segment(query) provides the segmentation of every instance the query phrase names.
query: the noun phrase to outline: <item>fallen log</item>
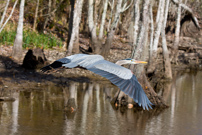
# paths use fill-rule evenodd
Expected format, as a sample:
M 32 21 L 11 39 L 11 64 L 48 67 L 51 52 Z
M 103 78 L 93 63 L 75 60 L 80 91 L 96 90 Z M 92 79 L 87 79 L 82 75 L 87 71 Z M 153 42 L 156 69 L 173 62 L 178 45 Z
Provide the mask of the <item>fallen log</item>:
M 11 97 L 0 97 L 0 101 L 11 101 L 11 102 L 15 101 L 15 98 Z
M 198 50 L 202 50 L 202 47 L 194 46 L 180 46 L 179 45 L 178 50 L 182 50 L 186 52 L 190 51 L 191 49 L 191 51 Z

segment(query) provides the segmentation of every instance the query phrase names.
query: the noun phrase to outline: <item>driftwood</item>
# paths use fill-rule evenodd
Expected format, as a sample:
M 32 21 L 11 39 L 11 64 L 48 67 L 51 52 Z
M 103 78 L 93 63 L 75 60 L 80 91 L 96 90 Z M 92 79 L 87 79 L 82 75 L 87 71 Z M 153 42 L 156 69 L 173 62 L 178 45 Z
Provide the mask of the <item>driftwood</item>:
M 179 46 L 178 50 L 182 50 L 186 52 L 195 52 L 197 50 L 202 50 L 202 47 L 194 46 Z
M 0 101 L 15 101 L 15 98 L 9 97 L 0 97 Z

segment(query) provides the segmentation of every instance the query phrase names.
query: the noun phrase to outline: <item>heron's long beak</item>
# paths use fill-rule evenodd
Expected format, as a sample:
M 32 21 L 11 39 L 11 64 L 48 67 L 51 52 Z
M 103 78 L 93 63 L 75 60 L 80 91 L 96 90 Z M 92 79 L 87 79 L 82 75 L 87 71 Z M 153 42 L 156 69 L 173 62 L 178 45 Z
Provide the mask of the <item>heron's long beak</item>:
M 134 62 L 138 64 L 140 63 L 143 64 L 147 64 L 147 62 L 145 61 L 139 61 L 135 60 Z

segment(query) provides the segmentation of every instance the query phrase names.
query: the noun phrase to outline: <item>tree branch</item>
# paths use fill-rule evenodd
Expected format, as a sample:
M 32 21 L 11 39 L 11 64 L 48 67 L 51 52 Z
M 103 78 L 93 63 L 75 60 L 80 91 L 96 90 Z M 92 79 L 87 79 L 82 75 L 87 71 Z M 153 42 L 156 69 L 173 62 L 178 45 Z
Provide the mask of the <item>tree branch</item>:
M 0 30 L 0 34 L 1 32 L 11 17 L 17 4 L 18 0 L 16 0 L 14 4 L 13 8 L 9 16 L 3 25 Z
M 126 8 L 127 2 L 123 4 L 125 5 L 123 6 L 121 12 L 124 12 L 125 11 L 132 5 L 133 1 L 134 0 L 131 0 L 131 2 Z
M 191 15 L 195 25 L 198 29 L 202 29 L 201 28 L 196 17 L 195 17 L 193 12 L 191 8 L 190 8 L 186 5 L 182 3 L 177 2 L 179 1 L 173 0 L 172 1 L 173 3 L 178 6 L 179 5 L 183 8 Z
M 3 23 L 7 10 L 10 0 L 7 0 L 7 2 L 2 16 L 0 24 L 0 29 L 1 27 L 1 26 Z

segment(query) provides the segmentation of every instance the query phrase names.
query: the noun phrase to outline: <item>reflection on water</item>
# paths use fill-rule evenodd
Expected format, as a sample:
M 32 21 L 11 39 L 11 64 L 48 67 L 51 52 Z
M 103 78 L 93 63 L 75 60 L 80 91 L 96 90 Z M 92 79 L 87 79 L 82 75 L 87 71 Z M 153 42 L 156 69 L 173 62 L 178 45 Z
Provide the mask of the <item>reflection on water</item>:
M 123 111 L 114 109 L 110 103 L 110 98 L 116 93 L 117 87 L 114 86 L 108 83 L 101 82 L 97 83 L 81 83 L 71 82 L 69 86 L 58 86 L 50 85 L 43 87 L 36 87 L 36 90 L 32 91 L 29 90 L 17 92 L 12 95 L 16 98 L 16 102 L 0 102 L 0 130 L 1 134 L 10 135 L 8 134 L 32 135 L 45 134 L 52 135 L 59 134 L 57 135 L 68 134 L 106 134 L 115 134 L 120 135 L 125 134 L 130 135 L 137 134 L 168 135 L 173 134 L 177 135 L 184 134 L 202 134 L 202 129 L 200 124 L 202 121 L 202 84 L 201 82 L 202 72 L 198 72 L 193 74 L 187 73 L 178 77 L 171 83 L 167 83 L 159 94 L 161 94 L 170 107 L 162 112 L 159 109 L 150 111 L 138 111 L 134 109 Z M 70 103 L 70 101 L 76 111 L 67 111 L 66 109 Z
M 202 72 L 196 72 L 194 73 L 186 73 L 178 77 L 173 80 L 172 84 L 167 84 L 166 87 L 171 90 L 169 90 L 169 97 L 167 91 L 165 95 L 163 95 L 164 98 L 170 106 L 170 107 L 157 117 L 153 117 L 150 122 L 145 125 L 147 125 L 145 131 L 146 133 L 159 134 L 164 134 L 189 135 L 191 134 L 196 135 L 200 135 L 202 134 L 202 130 L 201 126 L 202 118 L 202 85 L 201 81 L 202 79 Z

